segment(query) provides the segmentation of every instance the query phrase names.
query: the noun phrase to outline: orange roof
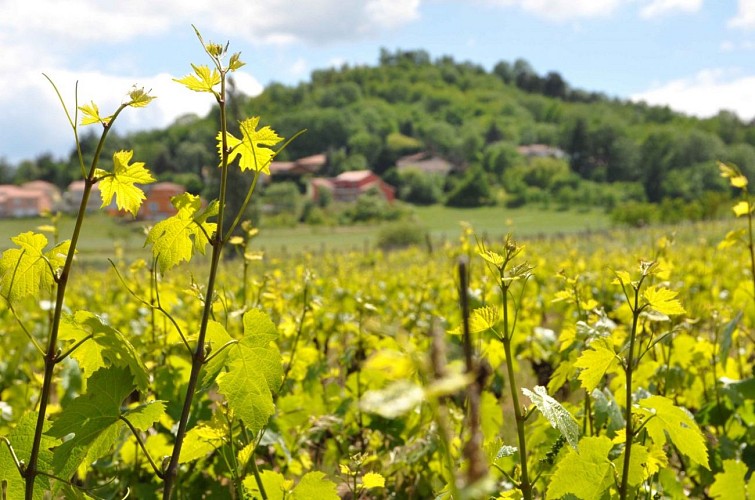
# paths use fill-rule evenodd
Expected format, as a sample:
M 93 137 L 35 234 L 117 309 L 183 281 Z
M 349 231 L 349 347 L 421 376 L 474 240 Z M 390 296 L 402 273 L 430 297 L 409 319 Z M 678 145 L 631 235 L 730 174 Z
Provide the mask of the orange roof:
M 344 172 L 338 175 L 336 179 L 340 181 L 355 182 L 361 181 L 373 175 L 375 175 L 369 170 L 358 170 L 356 171 L 350 171 Z

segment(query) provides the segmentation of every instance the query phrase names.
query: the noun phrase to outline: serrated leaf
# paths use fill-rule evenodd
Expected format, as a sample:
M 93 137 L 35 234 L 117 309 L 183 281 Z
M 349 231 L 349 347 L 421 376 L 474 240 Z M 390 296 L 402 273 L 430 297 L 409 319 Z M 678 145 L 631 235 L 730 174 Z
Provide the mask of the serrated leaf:
M 496 454 L 495 458 L 498 459 L 510 456 L 512 456 L 518 452 L 518 448 L 514 446 L 506 445 L 502 445 Z
M 745 479 L 748 469 L 747 465 L 742 462 L 730 459 L 723 461 L 723 472 L 716 473 L 714 481 L 709 490 L 709 496 L 713 498 L 721 498 L 726 500 L 740 498 L 746 498 L 748 488 Z M 755 492 L 750 491 L 750 496 Z
M 664 288 L 660 288 L 653 286 L 649 286 L 643 290 L 643 296 L 652 309 L 660 313 L 671 316 L 685 314 L 686 312 L 677 298 L 678 292 Z
M 18 421 L 15 428 L 11 430 L 7 437 L 11 444 L 18 459 L 28 464 L 34 437 L 37 417 L 37 413 L 31 412 L 23 415 Z M 5 483 L 4 493 L 8 499 L 23 499 L 25 495 L 25 481 L 21 476 L 6 445 L 0 443 L 0 485 Z M 49 449 L 56 444 L 53 438 L 43 435 L 38 458 L 38 469 L 45 472 L 52 472 L 52 453 Z M 35 479 L 34 500 L 43 500 L 51 489 L 50 479 L 46 476 L 40 475 Z M 45 432 L 49 427 L 49 422 L 45 422 L 44 427 Z M 0 493 L 4 490 L 0 487 Z
M 61 322 L 59 337 L 61 341 L 69 341 L 68 347 L 83 342 L 71 353 L 71 357 L 77 361 L 82 372 L 82 378 L 87 379 L 100 369 L 109 366 L 118 366 L 129 370 L 137 386 L 141 390 L 147 389 L 149 382 L 147 370 L 135 348 L 121 332 L 104 323 L 100 317 L 87 311 L 78 311 L 73 315 L 64 315 Z
M 57 245 L 47 252 L 43 252 L 49 240 L 42 234 L 30 232 L 24 232 L 10 239 L 19 247 L 5 250 L 0 258 L 0 292 L 7 299 L 12 302 L 28 296 L 36 296 L 42 291 L 49 292 L 54 284 L 53 269 L 56 273 L 63 266 L 70 247 L 70 241 L 67 240 Z
M 184 261 L 189 262 L 196 251 L 204 255 L 209 239 L 217 229 L 217 224 L 207 222 L 208 218 L 218 214 L 218 202 L 213 202 L 203 209 L 201 199 L 197 196 L 186 193 L 182 194 L 171 198 L 171 202 L 177 211 L 175 215 L 156 224 L 147 235 L 146 244 L 152 244 L 152 252 L 157 259 L 159 268 L 162 273 Z
M 624 416 L 612 393 L 607 387 L 602 390 L 596 389 L 592 391 L 591 396 L 595 400 L 594 409 L 595 424 L 597 428 L 601 428 L 605 426 L 609 437 L 614 436 L 619 430 L 624 429 L 625 425 Z
M 612 283 L 614 284 L 627 285 L 632 282 L 631 276 L 628 272 L 624 271 L 613 271 L 616 276 Z
M 328 479 L 324 473 L 317 471 L 313 471 L 304 475 L 291 493 L 290 498 L 293 500 L 309 500 L 313 499 L 324 500 L 339 500 L 340 496 L 338 495 L 336 483 Z
M 214 87 L 221 83 L 221 74 L 214 68 L 211 70 L 207 65 L 195 65 L 191 65 L 194 70 L 194 74 L 191 74 L 179 79 L 174 79 L 174 81 L 182 84 L 192 91 L 214 93 Z
M 224 442 L 225 438 L 225 433 L 221 430 L 205 424 L 201 424 L 187 431 L 179 459 L 179 464 L 187 463 L 204 457 L 216 449 L 220 448 Z
M 159 418 L 163 412 L 162 403 L 150 403 L 123 413 L 121 409 L 122 402 L 133 390 L 135 386 L 133 377 L 126 368 L 113 367 L 99 370 L 89 378 L 88 392 L 73 400 L 53 423 L 47 434 L 54 437 L 63 438 L 73 433 L 71 438 L 54 450 L 54 460 L 56 472 L 67 471 L 77 463 L 72 464 L 71 457 L 75 457 L 76 461 L 95 460 L 110 450 L 117 439 L 119 432 L 126 424 L 119 420 L 121 415 L 127 413 L 143 428 L 149 427 L 147 421 L 154 417 Z
M 522 392 L 527 396 L 553 427 L 560 431 L 569 444 L 575 449 L 579 440 L 579 427 L 573 416 L 556 400 L 547 394 L 545 387 L 535 385 L 534 392 L 526 388 L 522 388 Z
M 614 483 L 613 466 L 608 456 L 613 445 L 610 439 L 604 436 L 591 436 L 582 439 L 579 452 L 573 449 L 569 449 L 565 457 L 558 462 L 555 472 L 550 478 L 546 497 L 548 500 L 561 498 L 570 494 L 582 499 L 596 499 L 601 498 L 604 492 Z
M 483 248 L 479 248 L 477 252 L 484 260 L 490 263 L 494 266 L 499 269 L 503 266 L 505 262 L 505 258 L 500 254 L 490 250 Z
M 217 377 L 218 390 L 226 399 L 229 406 L 234 412 L 247 426 L 251 432 L 255 433 L 264 427 L 275 410 L 272 393 L 278 390 L 282 377 L 281 355 L 273 342 L 279 338 L 275 326 L 266 314 L 258 310 L 252 310 L 244 314 L 244 337 L 236 344 L 229 346 L 226 362 L 226 370 Z
M 106 125 L 112 120 L 112 116 L 100 117 L 98 106 L 92 101 L 90 104 L 82 105 L 77 108 L 82 112 L 83 116 L 79 124 L 83 126 L 90 124 L 99 123 Z
M 242 171 L 250 170 L 270 174 L 269 166 L 276 153 L 270 147 L 280 142 L 283 138 L 279 136 L 268 125 L 257 130 L 259 123 L 260 117 L 252 117 L 239 123 L 242 138 L 238 139 L 230 133 L 226 134 L 227 147 L 231 149 L 227 159 L 229 164 L 239 158 L 239 166 Z M 218 133 L 217 137 L 219 154 L 222 160 L 222 134 Z
M 647 465 L 649 457 L 647 448 L 636 443 L 632 445 L 629 467 L 629 472 L 627 480 L 629 486 L 637 486 L 649 477 Z M 622 471 L 625 458 L 626 450 L 623 450 L 619 457 L 615 461 L 616 471 Z
M 147 106 L 150 102 L 156 98 L 155 96 L 151 96 L 148 91 L 145 91 L 143 87 L 139 88 L 139 87 L 134 86 L 128 94 L 130 100 L 127 105 L 135 108 Z
M 268 500 L 284 500 L 284 494 L 288 493 L 290 486 L 281 473 L 269 470 L 265 470 L 260 472 L 260 478 Z M 243 484 L 245 488 L 251 495 L 252 499 L 262 498 L 258 485 L 253 474 L 244 479 Z
M 581 369 L 578 377 L 581 382 L 582 387 L 589 392 L 596 388 L 600 383 L 605 373 L 612 364 L 618 360 L 609 339 L 599 338 L 590 343 L 589 349 L 583 351 L 579 358 L 575 361 L 574 366 Z
M 666 442 L 666 435 L 682 454 L 686 455 L 695 462 L 709 470 L 707 449 L 705 439 L 693 418 L 687 411 L 674 405 L 671 400 L 661 396 L 654 395 L 639 401 L 639 406 L 646 410 L 647 419 L 645 427 L 652 440 L 659 446 Z
M 142 203 L 146 198 L 143 191 L 134 184 L 148 184 L 156 181 L 145 167 L 143 162 L 129 163 L 133 155 L 133 151 L 119 151 L 113 154 L 114 169 L 112 173 L 104 177 L 99 183 L 102 202 L 101 208 L 107 207 L 112 201 L 114 195 L 116 199 L 116 203 L 119 210 L 127 210 L 135 217 Z

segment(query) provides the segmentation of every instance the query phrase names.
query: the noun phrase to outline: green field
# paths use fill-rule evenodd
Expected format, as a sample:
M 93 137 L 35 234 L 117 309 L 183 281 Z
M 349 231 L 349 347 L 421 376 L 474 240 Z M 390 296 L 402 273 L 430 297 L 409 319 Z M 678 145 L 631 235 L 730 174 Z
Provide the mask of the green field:
M 414 217 L 422 227 L 427 229 L 434 241 L 454 239 L 459 235 L 462 222 L 470 223 L 479 233 L 494 237 L 513 231 L 519 237 L 561 234 L 607 229 L 610 225 L 608 216 L 599 210 L 560 211 L 531 208 L 506 209 L 499 207 L 487 207 L 471 209 L 457 209 L 440 206 L 414 207 Z M 303 251 L 335 251 L 371 248 L 375 243 L 377 234 L 381 226 L 377 224 L 332 227 L 322 226 L 300 226 L 292 228 L 264 228 L 255 242 L 258 247 L 270 252 L 295 253 Z M 144 223 L 118 220 L 102 214 L 92 214 L 87 217 L 79 246 L 80 258 L 89 262 L 102 260 L 112 255 L 117 244 L 130 257 L 147 255 L 143 248 L 144 240 Z M 49 223 L 43 218 L 0 220 L 0 251 L 12 246 L 10 238 L 24 231 L 36 231 L 38 227 Z M 60 221 L 60 239 L 70 239 L 74 220 L 69 216 Z M 52 234 L 47 236 L 52 242 Z

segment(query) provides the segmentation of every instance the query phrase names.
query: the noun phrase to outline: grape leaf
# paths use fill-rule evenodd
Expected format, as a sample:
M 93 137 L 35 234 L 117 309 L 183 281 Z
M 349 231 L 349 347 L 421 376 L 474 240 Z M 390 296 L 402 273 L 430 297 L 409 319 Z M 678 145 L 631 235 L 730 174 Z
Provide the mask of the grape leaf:
M 18 421 L 16 427 L 12 429 L 7 437 L 11 444 L 18 460 L 28 463 L 31 452 L 36 424 L 37 413 L 31 412 L 23 415 Z M 22 499 L 25 495 L 25 482 L 18 470 L 8 449 L 4 444 L 0 443 L 0 492 L 4 491 L 1 486 L 5 482 L 5 494 L 8 499 Z M 43 435 L 38 458 L 37 470 L 51 472 L 52 456 L 50 449 L 55 445 L 55 440 L 49 436 Z M 51 489 L 50 478 L 39 474 L 35 480 L 34 500 L 42 500 Z M 50 424 L 46 421 L 44 429 L 46 431 Z
M 30 232 L 24 232 L 10 239 L 20 248 L 11 248 L 3 252 L 0 258 L 0 291 L 5 298 L 12 302 L 28 296 L 36 296 L 42 291 L 49 292 L 54 282 L 53 269 L 56 273 L 63 266 L 70 247 L 70 241 L 67 240 L 57 245 L 47 252 L 43 252 L 49 240 L 42 234 Z
M 125 416 L 138 428 L 145 429 L 165 412 L 163 403 L 154 401 L 126 411 L 121 412 L 121 405 L 124 400 L 134 389 L 134 379 L 127 369 L 119 367 L 111 367 L 98 370 L 89 379 L 88 392 L 73 400 L 53 423 L 47 434 L 60 439 L 73 433 L 73 437 L 54 449 L 54 462 L 56 471 L 70 473 L 85 457 L 94 460 L 107 453 L 113 445 L 125 423 L 120 420 L 121 415 Z
M 654 395 L 639 401 L 639 406 L 644 409 L 647 417 L 645 426 L 651 439 L 659 446 L 666 442 L 666 435 L 682 454 L 709 470 L 707 449 L 705 439 L 693 418 L 687 411 L 674 405 L 670 399 Z
M 224 442 L 225 436 L 225 432 L 206 424 L 200 424 L 188 431 L 185 436 L 179 459 L 179 464 L 187 463 L 196 460 L 205 456 L 221 446 Z
M 522 391 L 532 402 L 551 424 L 554 428 L 558 429 L 570 445 L 576 449 L 579 438 L 579 427 L 576 421 L 570 413 L 556 400 L 547 394 L 545 387 L 539 386 L 535 386 L 534 393 L 526 388 L 522 388 Z
M 617 358 L 609 339 L 599 338 L 589 344 L 590 348 L 582 352 L 579 358 L 575 361 L 574 366 L 581 369 L 578 377 L 581 382 L 582 387 L 589 392 L 596 388 L 599 384 L 605 373 L 608 369 L 617 359 Z
M 219 72 L 215 69 L 210 70 L 209 66 L 203 65 L 197 65 L 191 64 L 192 68 L 194 69 L 194 73 L 186 76 L 180 79 L 174 79 L 174 81 L 182 84 L 192 91 L 215 93 L 213 88 L 221 83 L 221 77 Z
M 61 341 L 70 341 L 71 347 L 77 343 L 82 342 L 70 355 L 78 362 L 84 379 L 89 377 L 101 368 L 111 365 L 128 368 L 138 388 L 143 391 L 148 387 L 149 381 L 147 370 L 133 345 L 126 339 L 122 333 L 103 322 L 101 318 L 87 311 L 78 311 L 72 315 L 64 315 L 61 322 L 59 337 Z M 83 340 L 91 336 L 87 341 Z
M 643 446 L 636 443 L 632 445 L 629 468 L 628 481 L 628 486 L 634 486 L 639 484 L 649 476 L 647 466 L 649 458 L 648 450 Z M 625 450 L 623 450 L 619 457 L 615 461 L 616 471 L 622 471 L 625 458 Z
M 271 394 L 279 388 L 282 377 L 281 355 L 273 342 L 279 338 L 275 326 L 266 314 L 258 310 L 250 310 L 243 316 L 244 336 L 238 343 L 227 348 L 226 370 L 217 377 L 218 391 L 225 396 L 229 406 L 239 418 L 243 420 L 251 432 L 255 433 L 264 427 L 269 417 L 274 414 L 275 408 Z
M 385 478 L 381 474 L 373 472 L 369 472 L 364 474 L 362 478 L 362 487 L 366 489 L 381 488 L 385 488 Z
M 80 125 L 84 126 L 96 123 L 101 123 L 104 125 L 108 125 L 112 118 L 112 116 L 101 117 L 99 111 L 98 106 L 93 101 L 89 104 L 87 104 L 77 107 L 83 114 Z
M 714 498 L 731 499 L 747 497 L 748 488 L 745 482 L 745 478 L 748 471 L 747 465 L 742 462 L 730 459 L 723 461 L 723 472 L 717 473 L 714 478 L 714 481 L 710 488 L 709 493 L 710 497 Z M 750 496 L 755 492 L 749 491 Z
M 290 497 L 293 500 L 309 500 L 313 499 L 324 500 L 339 500 L 340 498 L 337 492 L 337 485 L 332 481 L 326 478 L 324 473 L 317 471 L 313 471 L 304 475 L 293 490 Z M 365 477 L 372 473 L 367 473 Z
M 581 439 L 580 450 L 569 449 L 565 457 L 559 461 L 555 472 L 550 479 L 546 497 L 548 500 L 561 498 L 570 494 L 582 499 L 594 499 L 601 498 L 603 493 L 614 483 L 613 472 L 613 465 L 609 459 L 608 455 L 613 445 L 610 439 L 604 436 L 592 436 Z
M 153 255 L 157 258 L 160 269 L 162 273 L 184 261 L 190 261 L 195 252 L 205 254 L 205 248 L 217 227 L 217 223 L 208 223 L 207 219 L 218 214 L 218 202 L 213 202 L 203 209 L 201 199 L 197 196 L 186 193 L 171 198 L 171 202 L 178 211 L 175 215 L 156 224 L 149 232 L 145 244 L 152 244 Z
M 265 470 L 260 472 L 260 478 L 268 500 L 284 500 L 284 494 L 288 492 L 293 485 L 293 481 L 287 481 L 281 473 L 269 470 Z M 250 475 L 244 479 L 243 484 L 246 490 L 251 494 L 251 498 L 255 499 L 262 498 L 259 488 L 254 476 Z
M 740 201 L 732 207 L 733 212 L 734 212 L 736 217 L 740 217 L 748 214 L 752 212 L 755 207 L 747 201 Z
M 239 166 L 242 171 L 249 170 L 270 174 L 269 166 L 276 153 L 268 146 L 273 146 L 283 139 L 268 126 L 257 129 L 261 117 L 252 117 L 239 123 L 242 136 L 241 140 L 229 133 L 226 133 L 227 146 L 231 151 L 228 157 L 228 164 L 232 163 L 238 156 Z M 217 134 L 219 152 L 222 160 L 222 133 Z
M 674 298 L 678 295 L 678 292 L 663 288 L 658 288 L 654 286 L 648 286 L 643 293 L 644 298 L 653 310 L 666 315 L 678 315 L 686 313 L 679 300 Z
M 113 196 L 116 196 L 116 202 L 119 210 L 127 210 L 135 217 L 145 197 L 144 192 L 134 184 L 148 184 L 156 181 L 145 167 L 143 162 L 136 162 L 128 165 L 133 155 L 133 151 L 119 151 L 113 154 L 114 167 L 112 174 L 98 169 L 97 176 L 104 176 L 99 183 L 102 202 L 101 208 L 107 207 L 111 203 Z

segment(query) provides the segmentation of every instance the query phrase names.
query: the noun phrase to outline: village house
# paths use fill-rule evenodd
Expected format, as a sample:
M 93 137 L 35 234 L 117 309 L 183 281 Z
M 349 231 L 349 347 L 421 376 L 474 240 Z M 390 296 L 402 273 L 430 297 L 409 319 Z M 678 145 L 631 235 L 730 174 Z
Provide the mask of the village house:
M 315 175 L 327 165 L 327 158 L 326 154 L 322 153 L 301 158 L 294 161 L 273 161 L 270 165 L 270 181 L 297 180 L 307 175 Z
M 138 219 L 151 220 L 156 221 L 165 219 L 177 213 L 176 209 L 171 202 L 171 198 L 178 195 L 182 194 L 187 191 L 184 186 L 170 182 L 159 182 L 144 187 L 146 198 L 138 214 Z
M 70 183 L 66 191 L 63 195 L 62 209 L 66 212 L 73 214 L 77 213 L 80 207 L 84 192 L 85 186 L 85 181 L 81 180 L 77 180 Z M 87 201 L 86 212 L 94 212 L 100 209 L 102 202 L 99 186 L 96 183 L 92 188 L 90 195 Z
M 44 181 L 31 181 L 20 186 L 12 185 L 0 185 L 0 217 L 7 218 L 28 217 L 37 216 L 41 214 L 55 210 L 61 201 L 61 196 L 59 190 L 51 183 Z
M 445 176 L 454 169 L 453 164 L 443 158 L 432 154 L 428 152 L 421 152 L 399 158 L 396 162 L 396 167 L 399 172 L 409 169 L 416 169 L 428 174 L 435 174 Z
M 527 158 L 549 157 L 559 159 L 566 159 L 568 155 L 564 151 L 557 147 L 551 146 L 544 144 L 531 144 L 527 145 L 521 145 L 517 147 L 517 152 L 521 155 Z
M 388 202 L 393 202 L 395 198 L 395 188 L 387 184 L 378 176 L 370 170 L 361 170 L 357 171 L 350 171 L 344 172 L 333 178 L 316 178 L 311 180 L 312 197 L 317 200 L 323 190 L 331 191 L 334 201 L 343 202 L 353 202 L 360 196 L 373 189 L 381 193 Z

